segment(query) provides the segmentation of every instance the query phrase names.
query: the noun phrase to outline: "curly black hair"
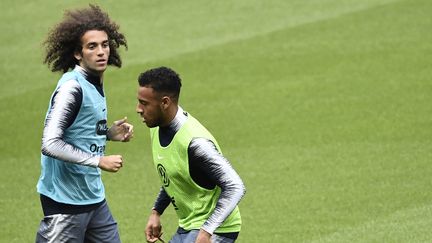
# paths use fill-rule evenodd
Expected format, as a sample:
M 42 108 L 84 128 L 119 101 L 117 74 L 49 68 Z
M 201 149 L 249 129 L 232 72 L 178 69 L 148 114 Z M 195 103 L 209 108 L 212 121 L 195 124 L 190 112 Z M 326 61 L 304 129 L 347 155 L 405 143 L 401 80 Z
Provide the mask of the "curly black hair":
M 141 87 L 151 87 L 157 92 L 162 94 L 171 96 L 174 100 L 178 101 L 180 90 L 182 85 L 180 76 L 176 72 L 170 68 L 162 66 L 156 68 L 150 69 L 140 74 L 138 78 L 138 82 Z
M 107 33 L 109 41 L 110 53 L 108 60 L 108 65 L 113 65 L 121 68 L 122 62 L 120 56 L 117 50 L 122 44 L 127 50 L 127 42 L 125 36 L 119 32 L 119 25 L 109 19 L 108 14 L 102 11 L 99 6 L 91 5 L 90 3 L 89 8 L 65 11 L 64 20 L 56 25 L 49 33 L 48 37 L 43 43 L 46 47 L 46 55 L 44 60 L 44 64 L 48 64 L 52 72 L 61 71 L 64 73 L 75 66 L 79 61 L 74 58 L 74 51 L 82 51 L 81 38 L 88 30 L 99 30 L 104 31 Z

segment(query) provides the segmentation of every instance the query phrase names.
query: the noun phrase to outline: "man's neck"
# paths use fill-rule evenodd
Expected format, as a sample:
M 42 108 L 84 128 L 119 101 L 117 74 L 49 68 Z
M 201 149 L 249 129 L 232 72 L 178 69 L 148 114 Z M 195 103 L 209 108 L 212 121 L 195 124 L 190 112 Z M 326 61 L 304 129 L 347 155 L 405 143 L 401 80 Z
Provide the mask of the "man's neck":
M 181 127 L 186 119 L 186 116 L 184 111 L 180 106 L 176 106 L 174 110 L 170 113 L 170 118 L 166 120 L 170 121 L 165 124 L 160 126 L 160 127 L 166 129 L 164 128 L 172 129 L 176 131 Z
M 180 129 L 186 121 L 187 119 L 187 114 L 181 107 L 177 106 L 177 109 L 174 118 L 169 122 L 167 126 L 159 126 L 159 140 L 160 144 L 164 147 L 171 143 L 172 140 L 174 136 Z
M 94 86 L 101 95 L 102 96 L 104 97 L 103 84 L 102 77 L 93 75 L 87 72 L 85 69 L 78 65 L 76 65 L 74 69 L 76 71 L 82 74 L 86 80 Z
M 75 68 L 75 70 L 79 71 L 89 82 L 97 86 L 102 86 L 103 82 L 103 73 L 99 74 L 96 74 L 82 67 L 83 66 L 76 65 Z

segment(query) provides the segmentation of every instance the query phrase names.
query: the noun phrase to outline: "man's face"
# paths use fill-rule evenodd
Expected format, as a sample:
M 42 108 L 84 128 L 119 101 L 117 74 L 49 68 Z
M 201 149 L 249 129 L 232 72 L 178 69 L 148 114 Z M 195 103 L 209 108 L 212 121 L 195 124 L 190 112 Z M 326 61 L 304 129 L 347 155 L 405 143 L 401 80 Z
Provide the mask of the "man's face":
M 139 87 L 137 94 L 138 103 L 135 111 L 139 114 L 143 121 L 149 127 L 154 127 L 158 126 L 162 124 L 164 120 L 164 115 L 162 107 L 162 98 L 158 94 L 154 92 L 153 88 L 147 87 Z
M 81 37 L 82 51 L 75 53 L 75 58 L 79 61 L 79 65 L 89 72 L 97 75 L 101 75 L 106 70 L 109 56 L 110 54 L 109 42 L 108 37 L 105 31 L 95 30 L 88 31 Z

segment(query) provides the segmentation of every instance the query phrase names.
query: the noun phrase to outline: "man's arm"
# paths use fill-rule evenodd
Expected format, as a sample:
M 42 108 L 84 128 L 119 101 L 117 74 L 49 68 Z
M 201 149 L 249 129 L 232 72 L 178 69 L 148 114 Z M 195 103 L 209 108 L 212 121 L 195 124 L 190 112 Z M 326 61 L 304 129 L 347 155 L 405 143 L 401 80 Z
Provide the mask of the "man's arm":
M 196 183 L 206 188 L 210 188 L 214 185 L 221 187 L 221 193 L 214 210 L 210 216 L 201 228 L 210 234 L 213 234 L 216 229 L 220 226 L 235 208 L 245 193 L 245 186 L 237 172 L 233 168 L 227 159 L 221 154 L 219 152 L 213 142 L 204 138 L 196 138 L 191 141 L 188 149 L 190 169 L 196 171 L 190 171 L 192 177 Z
M 155 242 L 160 239 L 161 236 L 163 232 L 162 231 L 162 227 L 160 219 L 160 217 L 168 206 L 171 200 L 167 193 L 166 192 L 163 187 L 161 187 L 153 208 L 148 220 L 148 222 L 146 226 L 145 231 L 147 242 Z
M 86 152 L 64 141 L 63 136 L 66 129 L 72 125 L 78 114 L 82 101 L 82 90 L 79 84 L 76 80 L 69 80 L 60 86 L 55 93 L 51 101 L 51 107 L 46 118 L 43 132 L 41 153 L 45 155 L 61 160 L 78 164 L 97 167 L 99 163 L 99 157 Z
M 158 195 L 153 207 L 153 210 L 157 211 L 161 216 L 165 210 L 169 205 L 171 201 L 171 199 L 164 189 L 165 188 L 161 187 Z

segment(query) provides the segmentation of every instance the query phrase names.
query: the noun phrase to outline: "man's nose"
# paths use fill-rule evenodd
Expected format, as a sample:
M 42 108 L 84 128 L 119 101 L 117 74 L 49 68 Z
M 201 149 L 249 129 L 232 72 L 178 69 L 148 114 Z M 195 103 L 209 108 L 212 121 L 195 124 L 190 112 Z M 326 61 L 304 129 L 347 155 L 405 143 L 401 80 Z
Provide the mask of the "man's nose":
M 104 51 L 102 46 L 98 46 L 97 51 L 97 55 L 101 56 L 104 55 Z
M 142 108 L 141 110 L 140 104 L 137 104 L 136 109 L 137 114 L 138 113 L 142 113 Z

